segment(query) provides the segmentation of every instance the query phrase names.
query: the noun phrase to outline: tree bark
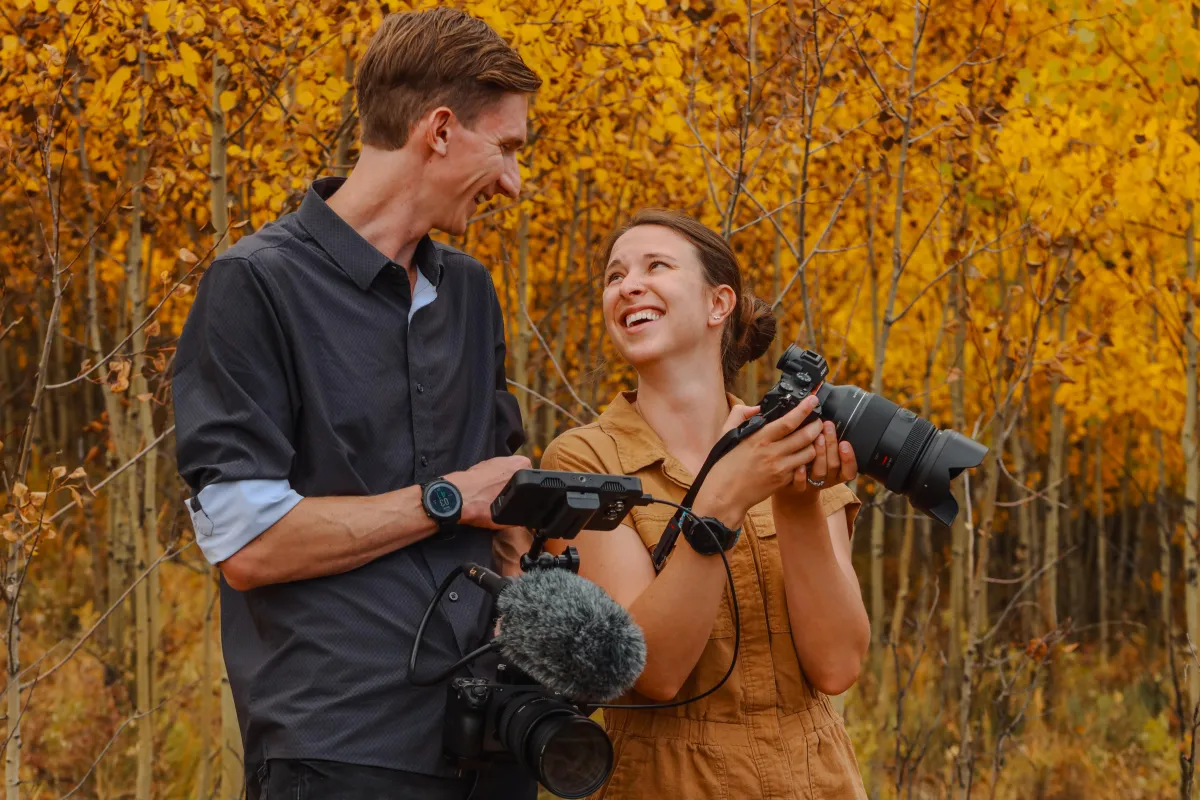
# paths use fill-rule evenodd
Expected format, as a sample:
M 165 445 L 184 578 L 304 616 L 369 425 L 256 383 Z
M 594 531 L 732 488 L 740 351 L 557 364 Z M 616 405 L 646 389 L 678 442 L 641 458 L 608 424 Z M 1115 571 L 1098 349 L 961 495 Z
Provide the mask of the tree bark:
M 1195 326 L 1196 304 L 1191 294 L 1185 291 L 1186 303 L 1183 325 L 1187 359 L 1185 371 L 1186 391 L 1185 416 L 1181 438 L 1186 477 L 1183 511 L 1185 540 L 1184 555 L 1184 572 L 1186 579 L 1186 609 L 1188 634 L 1193 646 L 1200 650 L 1200 565 L 1196 552 L 1200 545 L 1200 453 L 1197 428 L 1200 406 L 1197 395 L 1198 391 L 1200 351 Z M 1197 277 L 1196 231 L 1194 201 L 1189 199 L 1186 204 L 1189 224 L 1186 232 L 1187 278 L 1194 283 Z M 1189 670 L 1190 705 L 1194 708 L 1200 701 L 1200 669 Z M 1200 110 L 1197 110 L 1197 124 L 1200 124 Z
M 1050 446 L 1046 493 L 1047 509 L 1045 516 L 1045 541 L 1043 549 L 1043 574 L 1039 606 L 1042 612 L 1044 627 L 1050 631 L 1058 626 L 1058 565 L 1060 546 L 1060 531 L 1062 515 L 1059 506 L 1064 469 L 1065 447 L 1065 432 L 1062 406 L 1054 400 L 1061 381 L 1056 374 L 1051 380 L 1050 403 Z M 1059 340 L 1065 339 L 1067 307 L 1064 303 L 1059 310 Z
M 212 131 L 210 162 L 211 200 L 211 220 L 217 241 L 213 249 L 214 259 L 229 248 L 229 227 L 227 198 L 226 117 L 220 106 L 220 95 L 224 90 L 229 77 L 229 69 L 213 54 L 213 91 L 210 112 Z M 220 661 L 221 705 L 221 746 L 219 797 L 223 800 L 239 800 L 243 795 L 245 779 L 241 736 L 223 657 Z
M 1092 468 L 1094 481 L 1093 492 L 1096 526 L 1098 593 L 1099 650 L 1101 668 L 1107 668 L 1109 635 L 1108 620 L 1108 594 L 1109 590 L 1108 539 L 1105 518 L 1103 471 L 1103 435 L 1099 423 L 1093 423 L 1092 430 L 1094 453 Z

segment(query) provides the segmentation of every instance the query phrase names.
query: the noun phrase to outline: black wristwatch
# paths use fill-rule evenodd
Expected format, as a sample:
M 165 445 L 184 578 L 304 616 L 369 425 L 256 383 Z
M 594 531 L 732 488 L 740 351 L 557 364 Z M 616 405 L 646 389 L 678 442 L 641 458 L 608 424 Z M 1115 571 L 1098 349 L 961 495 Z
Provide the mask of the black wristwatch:
M 731 530 L 719 520 L 713 517 L 697 518 L 690 514 L 685 514 L 681 526 L 681 532 L 693 550 L 702 555 L 715 555 L 723 551 L 729 551 L 738 543 L 742 529 Z
M 439 532 L 444 533 L 453 528 L 460 518 L 463 510 L 463 501 L 461 493 L 455 485 L 443 478 L 439 477 L 421 485 L 421 498 L 422 506 L 426 514 L 438 524 Z

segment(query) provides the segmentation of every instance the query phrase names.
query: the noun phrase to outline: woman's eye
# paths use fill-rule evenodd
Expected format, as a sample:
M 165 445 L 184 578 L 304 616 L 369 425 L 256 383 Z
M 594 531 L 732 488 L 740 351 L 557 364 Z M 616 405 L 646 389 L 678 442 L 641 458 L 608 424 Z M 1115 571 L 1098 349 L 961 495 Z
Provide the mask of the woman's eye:
M 656 267 L 660 266 L 665 267 L 669 266 L 665 262 L 655 261 L 650 264 L 649 267 L 652 271 Z
M 616 278 L 620 278 L 622 276 L 618 273 L 610 273 L 605 280 L 606 283 L 612 283 Z

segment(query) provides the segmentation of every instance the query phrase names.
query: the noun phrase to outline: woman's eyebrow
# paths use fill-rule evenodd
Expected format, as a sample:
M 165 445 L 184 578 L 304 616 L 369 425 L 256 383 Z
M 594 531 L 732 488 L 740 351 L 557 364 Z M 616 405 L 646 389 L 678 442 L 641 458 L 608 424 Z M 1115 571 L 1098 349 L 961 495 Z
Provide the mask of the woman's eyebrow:
M 667 254 L 651 252 L 644 254 L 644 258 L 648 260 L 664 259 L 670 261 L 674 260 L 673 256 Z

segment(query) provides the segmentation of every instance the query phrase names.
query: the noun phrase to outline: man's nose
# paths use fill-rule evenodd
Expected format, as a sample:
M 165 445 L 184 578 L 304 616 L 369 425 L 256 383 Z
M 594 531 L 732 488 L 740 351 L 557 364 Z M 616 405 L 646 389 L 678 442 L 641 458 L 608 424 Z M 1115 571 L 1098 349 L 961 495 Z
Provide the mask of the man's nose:
M 499 181 L 500 190 L 508 197 L 515 200 L 519 197 L 521 185 L 521 180 L 519 166 L 514 155 L 509 161 L 504 171 L 501 175 Z

